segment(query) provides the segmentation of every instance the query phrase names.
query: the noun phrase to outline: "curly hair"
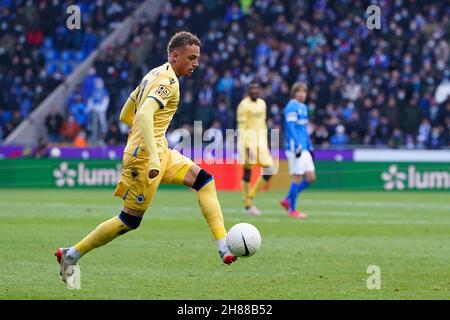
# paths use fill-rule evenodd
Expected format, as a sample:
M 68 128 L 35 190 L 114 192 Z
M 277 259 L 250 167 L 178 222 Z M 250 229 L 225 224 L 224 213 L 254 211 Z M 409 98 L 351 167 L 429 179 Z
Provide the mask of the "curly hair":
M 193 34 L 189 32 L 184 31 L 180 31 L 173 35 L 168 44 L 167 49 L 167 53 L 169 54 L 175 50 L 176 49 L 181 48 L 187 45 L 194 45 L 201 46 L 201 42 L 198 37 Z

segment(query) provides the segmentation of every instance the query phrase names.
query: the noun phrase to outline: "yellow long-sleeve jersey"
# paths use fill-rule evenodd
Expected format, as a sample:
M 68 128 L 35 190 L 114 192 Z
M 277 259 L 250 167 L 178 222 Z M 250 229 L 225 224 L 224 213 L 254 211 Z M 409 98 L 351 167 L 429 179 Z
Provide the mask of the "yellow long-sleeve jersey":
M 267 145 L 266 103 L 263 99 L 259 98 L 254 101 L 249 97 L 245 97 L 239 104 L 237 110 L 237 126 L 239 130 L 239 139 L 247 147 L 254 145 Z
M 149 153 L 145 145 L 144 138 L 141 132 L 139 121 L 134 116 L 146 99 L 155 99 L 161 107 L 155 112 L 153 117 L 154 121 L 154 139 L 160 156 L 168 145 L 165 136 L 166 131 L 177 109 L 180 95 L 178 79 L 174 71 L 169 63 L 165 63 L 147 73 L 139 85 L 130 95 L 129 99 L 134 106 L 134 113 L 129 113 L 128 117 L 123 120 L 126 123 L 133 123 L 124 152 L 131 154 L 139 158 L 150 159 Z

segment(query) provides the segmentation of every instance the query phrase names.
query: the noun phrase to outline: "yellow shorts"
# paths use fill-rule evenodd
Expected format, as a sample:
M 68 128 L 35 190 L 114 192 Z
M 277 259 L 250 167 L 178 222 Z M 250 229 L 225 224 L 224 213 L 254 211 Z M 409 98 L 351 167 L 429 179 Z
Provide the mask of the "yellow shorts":
M 245 168 L 250 168 L 255 164 L 265 168 L 271 167 L 273 164 L 273 160 L 269 148 L 266 146 L 258 146 L 256 147 L 247 147 L 243 150 L 239 150 L 239 158 L 241 162 Z
M 122 166 L 122 172 L 121 177 L 117 185 L 114 195 L 122 198 L 125 206 L 131 209 L 144 211 L 149 207 L 156 192 L 160 184 L 168 184 L 183 185 L 184 179 L 191 166 L 195 164 L 192 160 L 180 154 L 178 151 L 166 148 L 162 154 L 160 173 L 156 178 L 152 179 L 148 178 L 148 169 L 149 159 L 135 158 L 132 154 L 124 153 Z

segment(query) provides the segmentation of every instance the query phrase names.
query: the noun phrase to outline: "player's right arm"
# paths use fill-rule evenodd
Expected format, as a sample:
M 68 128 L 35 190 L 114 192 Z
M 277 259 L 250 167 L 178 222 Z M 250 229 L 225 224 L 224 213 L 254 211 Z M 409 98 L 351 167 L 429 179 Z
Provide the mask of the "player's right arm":
M 152 178 L 156 177 L 160 171 L 160 161 L 158 156 L 158 152 L 156 142 L 154 136 L 154 115 L 157 110 L 160 109 L 160 105 L 154 98 L 150 97 L 144 101 L 135 115 L 138 122 L 141 133 L 144 139 L 145 147 L 147 148 L 150 158 L 149 173 L 149 177 Z
M 139 88 L 138 86 L 132 93 L 131 93 L 123 107 L 120 114 L 119 119 L 120 121 L 124 123 L 130 127 L 132 127 L 135 113 L 136 111 L 136 102 L 137 92 Z
M 119 117 L 120 121 L 124 123 L 130 127 L 132 127 L 133 123 L 136 105 L 134 101 L 129 97 L 124 105 L 122 109 Z
M 244 104 L 242 102 L 238 105 L 237 112 L 237 123 L 238 129 L 244 130 L 247 129 L 247 109 L 246 109 Z
M 247 109 L 244 103 L 241 101 L 237 108 L 237 118 L 238 140 L 238 144 L 240 148 L 245 149 L 247 145 L 246 130 L 248 127 L 247 123 L 248 119 L 247 113 Z

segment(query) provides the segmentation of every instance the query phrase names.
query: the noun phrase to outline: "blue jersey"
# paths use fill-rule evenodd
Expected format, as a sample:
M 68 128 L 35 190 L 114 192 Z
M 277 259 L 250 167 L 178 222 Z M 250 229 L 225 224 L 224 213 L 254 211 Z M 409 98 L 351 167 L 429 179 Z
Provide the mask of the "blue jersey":
M 295 99 L 291 99 L 287 104 L 283 112 L 284 114 L 285 143 L 285 149 L 291 151 L 295 151 L 300 146 L 302 150 L 312 150 L 312 146 L 308 132 L 307 128 L 308 120 L 308 109 L 306 104 L 302 103 Z

